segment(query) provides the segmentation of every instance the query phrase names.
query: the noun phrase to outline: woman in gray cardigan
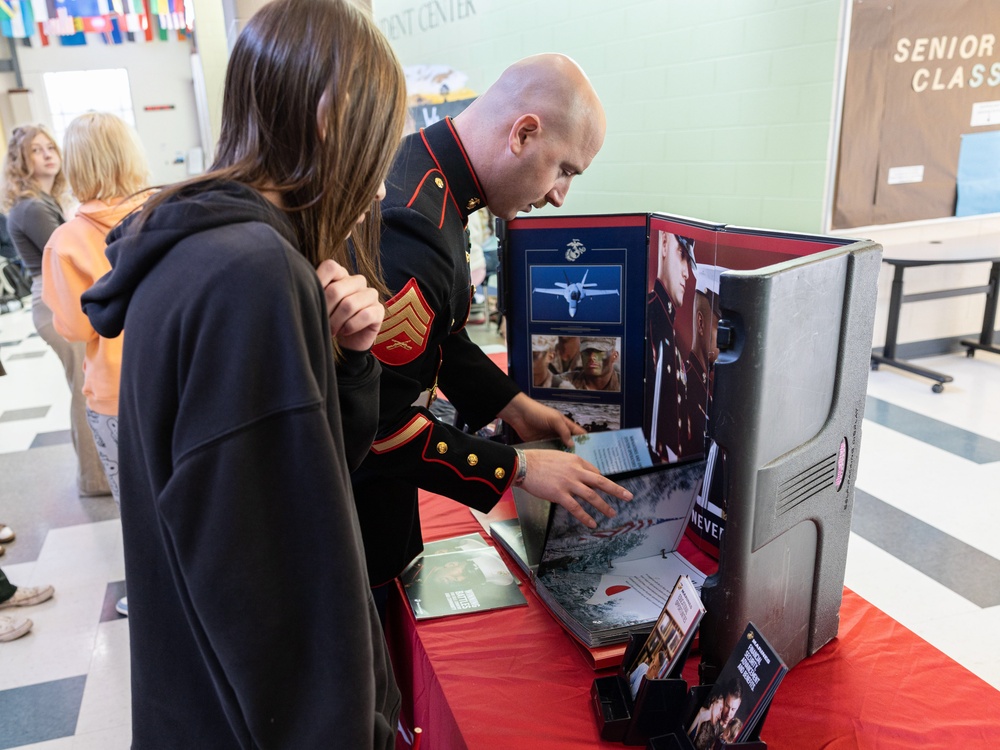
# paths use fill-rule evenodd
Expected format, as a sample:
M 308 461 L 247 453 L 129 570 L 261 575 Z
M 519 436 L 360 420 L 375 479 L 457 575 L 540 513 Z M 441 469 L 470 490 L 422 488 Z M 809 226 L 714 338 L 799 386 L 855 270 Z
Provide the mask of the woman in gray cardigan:
M 81 342 L 67 342 L 54 330 L 51 311 L 42 300 L 42 259 L 44 248 L 54 229 L 64 222 L 61 200 L 66 194 L 66 180 L 63 174 L 61 154 L 53 138 L 40 126 L 29 125 L 15 128 L 10 140 L 4 166 L 3 208 L 7 211 L 8 229 L 17 251 L 32 278 L 32 319 L 39 336 L 49 344 L 61 360 L 71 392 L 71 433 L 79 464 L 77 481 L 79 493 L 86 496 L 109 494 L 110 489 L 86 419 L 86 403 L 82 392 L 85 344 Z

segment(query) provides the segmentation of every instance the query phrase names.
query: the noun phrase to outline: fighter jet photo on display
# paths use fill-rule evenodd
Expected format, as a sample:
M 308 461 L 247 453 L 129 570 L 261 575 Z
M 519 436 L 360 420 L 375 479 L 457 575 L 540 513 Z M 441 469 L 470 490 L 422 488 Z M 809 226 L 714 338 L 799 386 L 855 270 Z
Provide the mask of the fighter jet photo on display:
M 619 289 L 598 289 L 598 283 L 586 283 L 590 268 L 584 272 L 582 280 L 578 282 L 570 282 L 568 274 L 564 274 L 566 282 L 554 282 L 554 288 L 533 288 L 533 293 L 538 293 L 561 296 L 567 301 L 570 318 L 575 317 L 579 303 L 588 297 L 620 294 Z

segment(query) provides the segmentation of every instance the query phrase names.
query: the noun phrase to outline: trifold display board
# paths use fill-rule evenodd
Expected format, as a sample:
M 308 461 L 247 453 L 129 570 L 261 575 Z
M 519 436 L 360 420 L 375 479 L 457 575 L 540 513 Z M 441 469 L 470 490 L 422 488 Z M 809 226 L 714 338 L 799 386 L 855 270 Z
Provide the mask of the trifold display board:
M 719 571 L 705 582 L 702 595 L 708 611 L 702 626 L 703 663 L 722 665 L 748 621 L 754 621 L 790 666 L 819 649 L 837 633 L 865 395 L 881 248 L 872 242 L 735 227 L 668 215 L 642 214 L 524 218 L 499 223 L 500 303 L 507 319 L 508 372 L 527 394 L 566 413 L 590 431 L 640 427 L 654 463 L 674 463 L 705 455 L 710 464 L 688 529 L 703 549 L 719 556 Z

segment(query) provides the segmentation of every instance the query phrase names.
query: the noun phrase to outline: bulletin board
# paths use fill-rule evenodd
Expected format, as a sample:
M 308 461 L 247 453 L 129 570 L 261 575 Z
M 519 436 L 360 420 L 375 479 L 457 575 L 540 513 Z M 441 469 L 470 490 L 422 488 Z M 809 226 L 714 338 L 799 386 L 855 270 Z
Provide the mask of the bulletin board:
M 1000 130 L 1000 4 L 993 0 L 896 0 L 892 3 L 852 0 L 842 115 L 831 222 L 831 229 L 878 225 L 955 216 L 962 136 Z

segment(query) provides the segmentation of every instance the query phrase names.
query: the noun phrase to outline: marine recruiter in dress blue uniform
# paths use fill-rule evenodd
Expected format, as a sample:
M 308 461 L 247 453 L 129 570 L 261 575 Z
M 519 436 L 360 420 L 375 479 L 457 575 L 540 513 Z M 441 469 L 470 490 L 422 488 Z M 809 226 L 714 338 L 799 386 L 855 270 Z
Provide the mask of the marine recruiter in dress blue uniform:
M 441 387 L 473 431 L 499 416 L 526 441 L 558 436 L 565 442 L 584 430 L 557 411 L 526 396 L 469 338 L 464 329 L 469 313 L 472 290 L 466 224 L 470 213 L 487 206 L 503 220 L 548 204 L 560 206 L 573 178 L 587 168 L 602 146 L 606 127 L 603 109 L 587 77 L 575 62 L 561 55 L 537 55 L 515 63 L 486 91 L 453 120 L 442 121 L 404 139 L 389 176 L 382 214 L 381 260 L 390 297 L 381 331 L 371 352 L 382 362 L 378 432 L 369 454 L 352 478 L 372 586 L 378 587 L 394 578 L 422 549 L 417 498 L 417 487 L 451 497 L 480 511 L 489 511 L 513 482 L 542 499 L 562 505 L 584 525 L 596 525 L 584 505 L 610 516 L 615 513 L 596 490 L 627 500 L 632 496 L 578 456 L 555 450 L 519 450 L 479 438 L 437 421 L 427 409 Z
M 382 262 L 387 286 L 396 292 L 387 304 L 385 323 L 371 351 L 384 365 L 380 393 L 380 427 L 369 456 L 353 476 L 372 586 L 391 581 L 421 550 L 416 486 L 451 497 L 484 512 L 493 507 L 514 478 L 517 459 L 514 448 L 486 440 L 434 419 L 428 408 L 440 387 L 474 430 L 490 422 L 520 390 L 471 340 L 464 328 L 469 313 L 472 289 L 466 228 L 469 214 L 484 206 L 484 196 L 450 118 L 405 138 L 386 184 L 388 193 L 383 202 Z

